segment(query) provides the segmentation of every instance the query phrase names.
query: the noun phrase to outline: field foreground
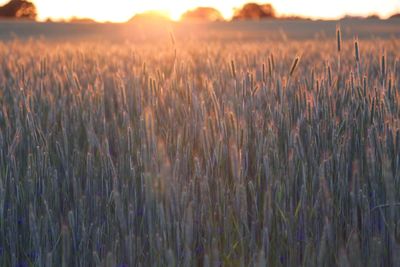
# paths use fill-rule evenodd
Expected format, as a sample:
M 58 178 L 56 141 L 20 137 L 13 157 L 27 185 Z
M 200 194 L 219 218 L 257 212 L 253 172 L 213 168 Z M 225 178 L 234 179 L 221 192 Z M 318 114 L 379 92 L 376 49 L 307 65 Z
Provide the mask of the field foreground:
M 363 40 L 357 43 L 358 55 L 352 39 L 344 40 L 338 53 L 336 43 L 316 40 L 260 42 L 181 42 L 172 35 L 163 42 L 150 44 L 82 42 L 73 44 L 38 41 L 7 41 L 0 44 L 0 266 L 9 266 L 165 266 L 394 266 L 400 263 L 400 130 L 400 40 Z

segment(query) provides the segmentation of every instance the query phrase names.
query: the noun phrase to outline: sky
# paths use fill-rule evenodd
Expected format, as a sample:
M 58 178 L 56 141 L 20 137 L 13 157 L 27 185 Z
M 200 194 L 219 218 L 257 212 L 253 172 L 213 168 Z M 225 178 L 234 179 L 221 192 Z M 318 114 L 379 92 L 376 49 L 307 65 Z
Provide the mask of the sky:
M 100 21 L 104 21 L 123 22 L 128 20 L 136 14 L 150 10 L 160 10 L 169 14 L 171 18 L 177 20 L 181 14 L 190 9 L 200 6 L 208 6 L 216 8 L 220 11 L 225 18 L 230 18 L 234 12 L 234 8 L 238 8 L 247 2 L 246 0 L 111 0 L 31 0 L 37 6 L 40 21 L 48 18 L 57 19 L 65 19 L 73 17 L 90 18 Z M 269 0 L 264 1 L 251 1 L 262 3 L 270 2 L 279 14 L 290 15 L 300 15 L 315 18 L 337 18 L 346 14 L 351 15 L 361 15 L 378 14 L 383 17 L 387 17 L 396 12 L 400 13 L 400 0 L 293 0 Z M 1 5 L 9 0 L 0 0 Z

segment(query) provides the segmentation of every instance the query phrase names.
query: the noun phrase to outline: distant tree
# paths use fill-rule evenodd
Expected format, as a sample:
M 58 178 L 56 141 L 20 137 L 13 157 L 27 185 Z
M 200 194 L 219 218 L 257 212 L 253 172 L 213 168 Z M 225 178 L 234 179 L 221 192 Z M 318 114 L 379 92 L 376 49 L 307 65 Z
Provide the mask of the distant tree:
M 283 16 L 279 16 L 278 19 L 283 20 L 306 20 L 310 21 L 311 19 L 307 17 L 304 17 L 296 15 L 285 15 Z
M 365 18 L 368 19 L 379 20 L 380 18 L 380 16 L 376 14 L 373 14 L 369 15 Z
M 33 3 L 23 0 L 12 0 L 6 4 L 5 5 L 0 7 L 0 17 L 9 18 L 15 18 L 32 19 L 32 20 L 36 19 L 37 15 L 37 11 L 35 6 Z
M 254 3 L 249 3 L 247 4 L 246 4 L 240 9 L 236 11 L 233 17 L 234 20 L 256 20 L 270 18 L 275 18 L 275 11 L 272 5 L 270 4 L 262 4 L 262 5 Z
M 170 20 L 166 14 L 161 13 L 157 11 L 148 11 L 146 12 L 137 14 L 128 21 L 131 22 L 143 22 L 147 23 L 150 22 L 150 23 L 155 22 L 163 22 L 168 21 Z
M 221 14 L 217 9 L 209 7 L 199 7 L 193 10 L 190 10 L 186 12 L 181 16 L 181 20 L 186 21 L 221 21 L 223 20 L 223 16 Z
M 359 15 L 351 15 L 347 14 L 345 15 L 340 19 L 345 20 L 360 20 L 364 19 L 364 17 Z
M 393 14 L 392 17 L 391 15 L 389 19 L 400 19 L 400 13 L 395 13 L 397 14 Z
M 69 22 L 72 23 L 81 23 L 85 24 L 96 23 L 96 21 L 92 19 L 88 18 L 81 18 L 77 17 L 73 17 L 69 19 Z

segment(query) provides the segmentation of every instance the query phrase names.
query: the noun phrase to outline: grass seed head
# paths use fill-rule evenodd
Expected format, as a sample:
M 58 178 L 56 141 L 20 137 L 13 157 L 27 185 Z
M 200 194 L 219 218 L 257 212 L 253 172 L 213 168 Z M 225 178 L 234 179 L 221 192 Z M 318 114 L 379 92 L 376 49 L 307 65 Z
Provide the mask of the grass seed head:
M 357 38 L 354 43 L 355 49 L 355 56 L 356 62 L 359 62 L 360 60 L 359 47 L 359 43 Z
M 339 25 L 336 30 L 337 42 L 337 51 L 340 52 L 341 52 L 342 39 L 341 38 L 341 30 Z
M 301 57 L 297 56 L 296 57 L 293 62 L 291 68 L 289 76 L 292 76 L 298 65 L 300 58 Z
M 384 79 L 386 74 L 386 66 L 385 53 L 383 53 L 381 59 L 381 73 L 382 79 Z

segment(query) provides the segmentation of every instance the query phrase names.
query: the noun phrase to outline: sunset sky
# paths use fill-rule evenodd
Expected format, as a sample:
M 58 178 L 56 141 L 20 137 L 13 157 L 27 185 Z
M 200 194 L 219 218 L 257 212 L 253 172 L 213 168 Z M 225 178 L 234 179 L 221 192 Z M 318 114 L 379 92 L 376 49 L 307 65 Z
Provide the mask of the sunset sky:
M 149 10 L 161 10 L 168 13 L 172 19 L 178 20 L 180 15 L 187 10 L 199 6 L 209 6 L 214 7 L 221 11 L 225 18 L 229 18 L 232 16 L 234 9 L 241 6 L 248 1 L 242 0 L 201 0 L 147 0 L 143 1 L 135 0 L 115 0 L 111 1 L 107 0 L 31 0 L 37 7 L 39 14 L 39 19 L 44 20 L 49 17 L 53 19 L 60 19 L 69 18 L 73 16 L 80 17 L 86 17 L 94 19 L 98 21 L 106 21 L 121 22 L 126 21 L 136 13 L 140 13 Z M 279 14 L 292 15 L 301 15 L 316 18 L 337 18 L 345 14 L 358 15 L 367 15 L 373 13 L 386 17 L 395 12 L 400 12 L 400 0 L 293 0 L 273 0 L 269 1 L 253 1 L 262 3 L 271 2 Z M 8 0 L 0 0 L 3 5 Z

